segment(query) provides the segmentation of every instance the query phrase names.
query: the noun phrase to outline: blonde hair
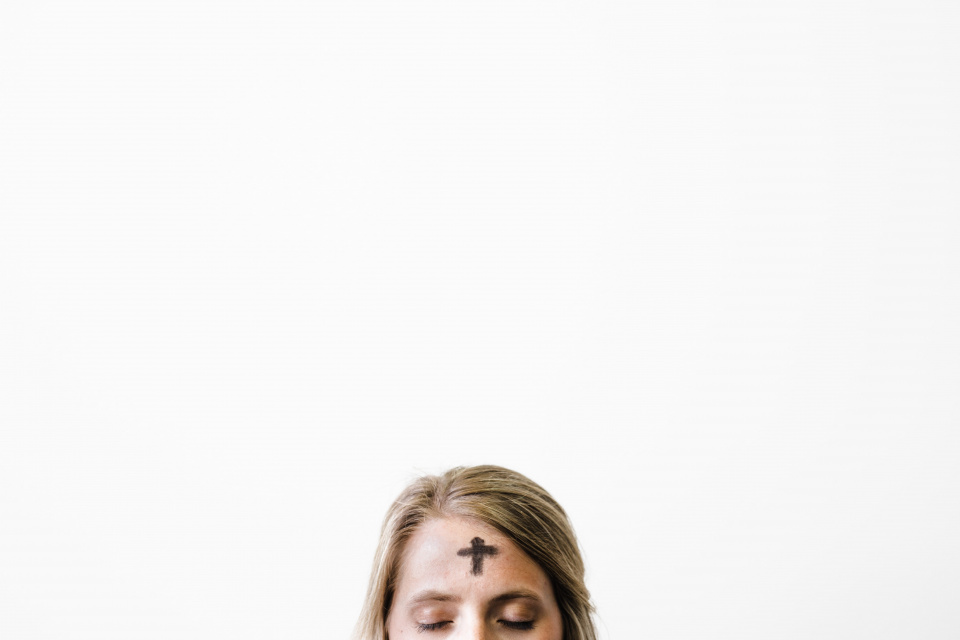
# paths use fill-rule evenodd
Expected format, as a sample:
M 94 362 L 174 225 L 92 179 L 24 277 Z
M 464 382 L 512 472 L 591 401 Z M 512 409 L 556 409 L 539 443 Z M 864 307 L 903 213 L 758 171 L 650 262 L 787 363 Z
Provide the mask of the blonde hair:
M 385 622 L 395 590 L 403 548 L 408 538 L 426 521 L 446 517 L 463 517 L 476 520 L 495 528 L 510 539 L 542 568 L 551 582 L 563 622 L 563 640 L 597 640 L 592 615 L 594 608 L 584 581 L 584 565 L 573 529 L 564 510 L 544 489 L 523 475 L 502 467 L 484 465 L 453 468 L 438 476 L 424 476 L 411 483 L 391 505 L 384 520 L 365 602 L 355 633 L 356 640 L 387 640 Z

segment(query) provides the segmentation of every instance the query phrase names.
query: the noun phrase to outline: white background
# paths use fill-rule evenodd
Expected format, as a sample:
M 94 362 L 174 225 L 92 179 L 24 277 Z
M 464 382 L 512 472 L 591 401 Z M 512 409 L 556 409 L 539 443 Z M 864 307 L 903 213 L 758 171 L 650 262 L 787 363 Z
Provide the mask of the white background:
M 371 2 L 62 0 L 3 3 L 0 22 L 0 633 L 2 639 L 346 638 L 359 611 L 382 514 L 407 480 L 457 464 L 495 463 L 515 468 L 547 487 L 568 510 L 581 537 L 605 640 L 696 638 L 953 639 L 960 637 L 960 10 L 952 1 Z

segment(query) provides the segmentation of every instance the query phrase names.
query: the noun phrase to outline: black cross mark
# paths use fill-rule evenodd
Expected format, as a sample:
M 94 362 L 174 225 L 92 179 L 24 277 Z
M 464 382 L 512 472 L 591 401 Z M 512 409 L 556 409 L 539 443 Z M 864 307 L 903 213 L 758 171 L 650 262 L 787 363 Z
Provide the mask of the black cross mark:
M 482 568 L 483 558 L 486 554 L 491 556 L 495 555 L 499 552 L 496 547 L 484 545 L 484 540 L 478 537 L 471 539 L 471 547 L 462 549 L 457 552 L 457 556 L 472 556 L 472 571 L 473 575 L 478 575 L 482 574 Z

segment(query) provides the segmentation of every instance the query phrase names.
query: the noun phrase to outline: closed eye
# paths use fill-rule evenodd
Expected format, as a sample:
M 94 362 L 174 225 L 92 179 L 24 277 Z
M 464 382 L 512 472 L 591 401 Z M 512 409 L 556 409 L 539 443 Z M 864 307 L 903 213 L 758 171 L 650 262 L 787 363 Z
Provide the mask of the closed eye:
M 533 629 L 534 625 L 533 620 L 525 621 L 498 620 L 501 624 L 508 628 L 520 630 L 529 630 Z
M 427 631 L 438 630 L 451 623 L 448 621 L 440 621 L 442 622 L 430 623 L 419 623 L 417 626 L 419 632 L 423 632 Z

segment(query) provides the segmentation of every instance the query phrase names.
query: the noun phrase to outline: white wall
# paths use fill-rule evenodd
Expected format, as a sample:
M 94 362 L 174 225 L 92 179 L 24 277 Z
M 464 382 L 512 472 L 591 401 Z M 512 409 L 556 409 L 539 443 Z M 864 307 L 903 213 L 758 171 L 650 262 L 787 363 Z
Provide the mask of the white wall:
M 606 640 L 695 638 L 952 639 L 960 636 L 960 250 L 960 12 L 953 2 L 545 2 L 43 1 L 4 4 L 0 25 L 0 637 L 14 639 L 245 638 L 344 639 L 356 619 L 382 513 L 408 478 L 457 464 L 496 463 L 519 469 L 545 486 L 568 508 L 581 537 Z

